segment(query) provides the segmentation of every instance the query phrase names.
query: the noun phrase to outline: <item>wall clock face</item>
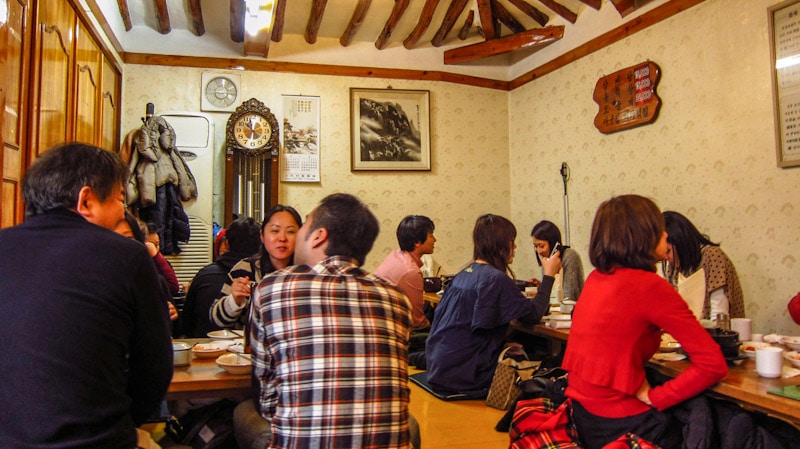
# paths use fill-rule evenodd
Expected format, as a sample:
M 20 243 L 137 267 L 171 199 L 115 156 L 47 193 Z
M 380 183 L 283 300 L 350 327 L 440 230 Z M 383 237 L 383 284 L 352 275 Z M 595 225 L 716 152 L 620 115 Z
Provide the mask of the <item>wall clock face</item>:
M 248 112 L 238 118 L 234 124 L 234 137 L 237 143 L 244 148 L 253 149 L 258 149 L 262 148 L 268 144 L 272 133 L 272 128 L 267 118 L 261 114 L 256 112 Z
M 236 74 L 225 74 L 203 73 L 202 77 L 201 110 L 208 111 L 234 111 L 234 105 L 239 97 L 240 93 L 240 75 Z
M 270 152 L 276 155 L 279 147 L 279 130 L 277 121 L 274 115 L 263 103 L 252 98 L 240 104 L 229 117 L 226 128 L 226 144 L 229 150 L 242 152 L 249 156 L 260 156 Z

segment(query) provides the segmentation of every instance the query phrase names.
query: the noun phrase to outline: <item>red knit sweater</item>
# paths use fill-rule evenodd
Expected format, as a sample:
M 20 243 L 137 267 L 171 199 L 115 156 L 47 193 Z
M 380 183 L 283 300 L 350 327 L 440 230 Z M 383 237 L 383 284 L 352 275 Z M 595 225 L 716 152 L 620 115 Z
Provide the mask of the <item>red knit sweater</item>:
M 694 316 L 679 294 L 664 280 L 653 272 L 626 268 L 617 270 L 612 274 L 604 274 L 595 270 L 589 276 L 573 313 L 573 320 L 563 365 L 569 372 L 568 396 L 580 402 L 587 410 L 596 415 L 611 418 L 620 418 L 646 412 L 650 407 L 636 398 L 636 392 L 645 380 L 644 364 L 659 348 L 662 329 L 679 341 L 692 364 L 676 378 L 650 390 L 649 398 L 656 409 L 663 410 L 698 394 L 723 378 L 727 372 L 727 365 L 718 346 Z

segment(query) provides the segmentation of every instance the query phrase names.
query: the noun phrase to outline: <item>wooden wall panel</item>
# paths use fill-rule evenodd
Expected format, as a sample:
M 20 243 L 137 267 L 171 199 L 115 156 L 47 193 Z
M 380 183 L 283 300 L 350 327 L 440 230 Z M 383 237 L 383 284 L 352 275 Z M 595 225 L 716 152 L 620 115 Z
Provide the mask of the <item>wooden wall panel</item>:
M 0 211 L 0 228 L 11 226 L 23 220 L 24 210 L 21 195 L 21 182 L 25 166 L 25 117 L 27 110 L 29 78 L 28 80 L 31 17 L 28 2 L 24 0 L 0 0 L 7 10 L 7 20 L 0 25 L 0 42 L 4 43 L 0 53 L 3 71 L 0 75 L 0 107 L 3 111 L 0 133 L 2 153 L 0 157 L 0 173 L 2 173 L 2 187 L 0 191 L 1 206 Z
M 74 139 L 74 133 L 71 128 L 74 116 L 69 113 L 71 109 L 72 73 L 74 57 L 74 33 L 76 16 L 71 6 L 64 0 L 48 0 L 46 5 L 40 4 L 36 14 L 36 22 L 34 58 L 33 92 L 39 96 L 33 100 L 30 127 L 31 131 L 29 163 L 33 161 L 40 153 L 57 144 Z
M 75 76 L 75 105 L 74 140 L 100 146 L 102 129 L 100 125 L 101 89 L 101 66 L 102 54 L 99 47 L 82 23 L 78 22 L 76 27 Z
M 101 146 L 106 149 L 118 151 L 120 143 L 119 123 L 120 115 L 119 108 L 121 87 L 120 82 L 121 76 L 109 59 L 104 57 L 102 66 L 101 77 L 101 102 L 100 106 L 101 126 Z

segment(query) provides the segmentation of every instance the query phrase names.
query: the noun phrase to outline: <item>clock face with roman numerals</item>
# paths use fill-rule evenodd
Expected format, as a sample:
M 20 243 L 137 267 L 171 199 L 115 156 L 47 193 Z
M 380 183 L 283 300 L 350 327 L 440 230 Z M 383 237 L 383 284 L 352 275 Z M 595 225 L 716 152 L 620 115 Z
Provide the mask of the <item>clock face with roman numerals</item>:
M 277 154 L 279 143 L 279 131 L 277 121 L 269 109 L 261 102 L 253 98 L 242 103 L 229 118 L 226 129 L 226 142 L 229 148 L 241 151 L 248 155 L 256 156 L 271 152 Z

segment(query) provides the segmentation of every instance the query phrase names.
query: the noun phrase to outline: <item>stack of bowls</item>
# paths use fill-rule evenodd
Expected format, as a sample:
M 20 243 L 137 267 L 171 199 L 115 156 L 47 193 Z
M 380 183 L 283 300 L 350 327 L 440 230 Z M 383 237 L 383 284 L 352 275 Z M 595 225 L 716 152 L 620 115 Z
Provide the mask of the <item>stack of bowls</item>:
M 718 345 L 720 346 L 723 356 L 727 358 L 735 358 L 739 357 L 739 353 L 740 345 L 738 332 L 716 328 L 707 328 L 707 330 Z

